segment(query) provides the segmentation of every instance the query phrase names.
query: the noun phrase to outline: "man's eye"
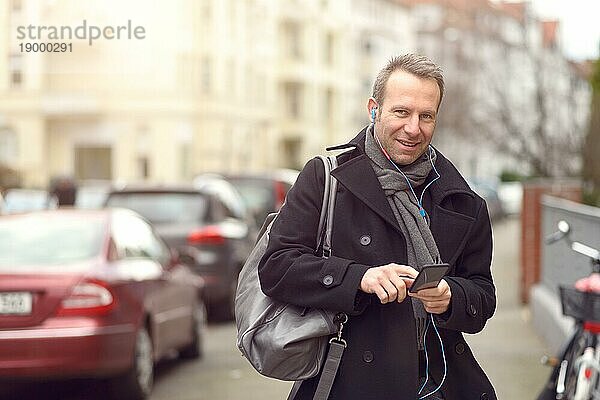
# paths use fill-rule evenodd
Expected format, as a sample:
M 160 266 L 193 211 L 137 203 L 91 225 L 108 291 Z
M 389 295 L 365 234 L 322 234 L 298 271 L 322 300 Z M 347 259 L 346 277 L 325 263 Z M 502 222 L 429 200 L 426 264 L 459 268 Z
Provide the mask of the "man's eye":
M 407 114 L 409 114 L 407 110 L 396 110 L 395 113 L 396 115 L 404 117 L 409 115 Z
M 426 120 L 432 120 L 434 119 L 433 115 L 429 114 L 422 114 L 421 117 L 421 119 Z

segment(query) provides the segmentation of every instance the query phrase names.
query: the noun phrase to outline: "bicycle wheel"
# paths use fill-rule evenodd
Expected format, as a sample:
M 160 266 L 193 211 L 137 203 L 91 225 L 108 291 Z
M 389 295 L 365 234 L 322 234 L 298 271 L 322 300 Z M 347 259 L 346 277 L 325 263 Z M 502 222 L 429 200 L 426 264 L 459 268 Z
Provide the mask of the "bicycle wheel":
M 537 400 L 554 400 L 567 399 L 566 395 L 565 384 L 567 373 L 574 355 L 580 351 L 580 344 L 583 331 L 582 326 L 578 324 L 557 355 L 558 359 L 561 360 L 553 369 L 544 387 L 537 397 Z
M 582 356 L 583 356 L 585 349 L 589 347 L 595 347 L 595 335 L 589 332 L 581 330 L 574 341 L 573 344 L 563 359 L 568 361 L 568 363 L 564 385 L 566 397 L 562 399 L 574 400 L 572 399 L 583 400 L 588 400 L 591 396 L 591 387 L 586 382 L 582 383 L 578 386 L 578 380 L 581 382 L 580 375 L 584 373 L 578 365 L 576 365 L 576 360 Z

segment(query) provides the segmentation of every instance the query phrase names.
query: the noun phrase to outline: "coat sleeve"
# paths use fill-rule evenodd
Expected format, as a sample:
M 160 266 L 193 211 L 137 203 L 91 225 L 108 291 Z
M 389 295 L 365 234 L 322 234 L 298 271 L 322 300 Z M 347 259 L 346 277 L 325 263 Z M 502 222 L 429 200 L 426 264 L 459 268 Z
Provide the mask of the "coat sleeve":
M 439 326 L 448 329 L 456 330 L 468 333 L 477 333 L 483 329 L 487 321 L 494 313 L 496 305 L 496 294 L 491 272 L 492 250 L 492 233 L 490 220 L 485 202 L 481 199 L 477 213 L 474 227 L 470 232 L 464 249 L 456 264 L 456 271 L 453 276 L 445 278 L 450 287 L 452 295 L 449 311 L 436 317 Z
M 369 267 L 334 255 L 327 259 L 315 254 L 317 232 L 324 187 L 324 171 L 323 164 L 317 157 L 308 162 L 299 175 L 296 182 L 287 194 L 286 200 L 271 229 L 268 247 L 259 264 L 259 278 L 264 293 L 278 300 L 304 307 L 310 307 L 326 309 L 354 314 L 360 313 L 365 306 L 359 287 L 363 275 Z

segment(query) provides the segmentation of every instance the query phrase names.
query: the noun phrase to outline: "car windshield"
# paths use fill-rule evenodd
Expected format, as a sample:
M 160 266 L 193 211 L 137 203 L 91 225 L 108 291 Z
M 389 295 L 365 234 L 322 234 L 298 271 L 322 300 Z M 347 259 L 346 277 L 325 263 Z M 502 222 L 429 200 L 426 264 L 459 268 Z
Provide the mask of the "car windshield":
M 0 270 L 13 270 L 21 266 L 53 266 L 86 260 L 98 256 L 102 249 L 105 223 L 100 218 L 82 218 L 41 215 L 25 215 L 17 218 L 7 217 L 0 218 Z
M 180 192 L 162 193 L 142 192 L 140 193 L 114 193 L 110 195 L 107 202 L 107 206 L 112 207 L 120 207 L 130 209 L 138 213 L 151 222 L 157 224 L 164 223 L 191 222 L 205 219 L 207 204 L 207 200 L 205 196 L 199 193 L 190 193 Z
M 13 213 L 29 211 L 40 210 L 47 208 L 48 204 L 48 195 L 46 192 L 38 191 L 10 191 L 6 194 L 5 201 L 5 213 Z

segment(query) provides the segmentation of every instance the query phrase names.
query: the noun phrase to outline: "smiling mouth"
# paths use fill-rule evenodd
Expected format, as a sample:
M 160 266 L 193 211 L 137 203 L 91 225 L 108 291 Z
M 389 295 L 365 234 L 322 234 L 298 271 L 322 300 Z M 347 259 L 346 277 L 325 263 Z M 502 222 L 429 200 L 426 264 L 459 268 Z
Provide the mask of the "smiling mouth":
M 400 144 L 406 147 L 412 148 L 416 147 L 419 143 L 414 143 L 408 142 L 401 140 L 397 140 Z

